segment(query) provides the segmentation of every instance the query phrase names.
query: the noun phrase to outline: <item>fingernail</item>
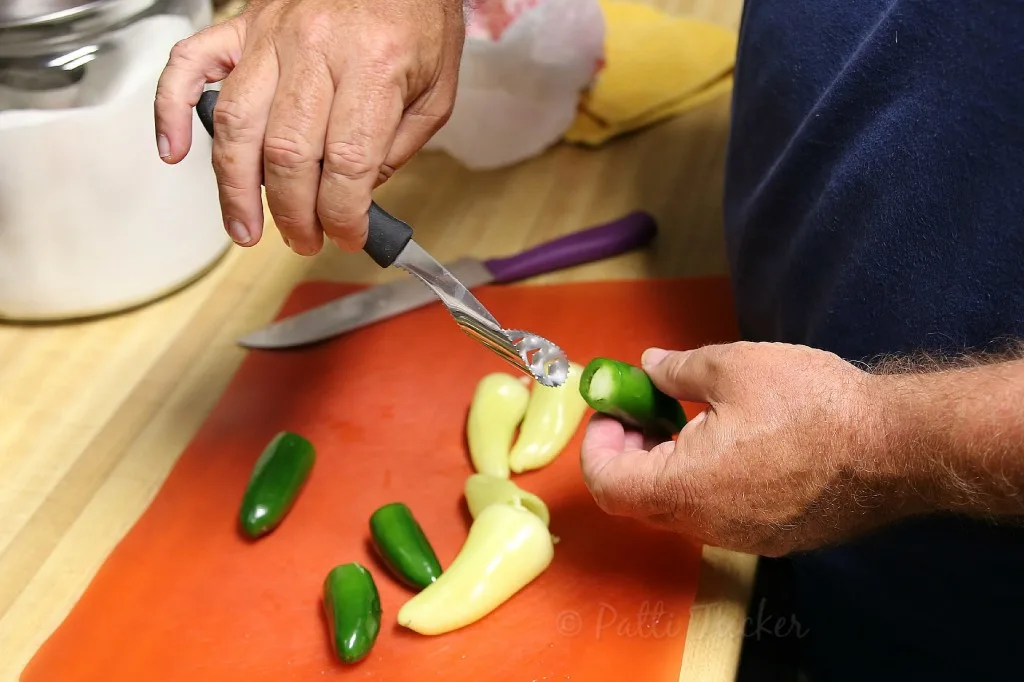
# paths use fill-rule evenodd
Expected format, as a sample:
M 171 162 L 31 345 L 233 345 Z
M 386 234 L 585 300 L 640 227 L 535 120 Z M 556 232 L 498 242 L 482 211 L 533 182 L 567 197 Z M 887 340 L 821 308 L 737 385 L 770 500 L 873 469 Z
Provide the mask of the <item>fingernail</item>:
M 161 158 L 166 158 L 170 156 L 170 146 L 168 138 L 163 134 L 159 134 L 157 140 L 159 154 Z
M 303 242 L 295 240 L 290 240 L 288 243 L 289 248 L 293 250 L 297 254 L 303 256 L 313 256 L 319 252 L 315 247 Z
M 643 354 L 641 360 L 642 366 L 646 369 L 655 368 L 670 352 L 659 348 L 648 348 Z
M 243 223 L 235 219 L 229 219 L 227 222 L 227 230 L 229 235 L 237 244 L 244 245 L 249 243 L 251 237 L 249 232 Z

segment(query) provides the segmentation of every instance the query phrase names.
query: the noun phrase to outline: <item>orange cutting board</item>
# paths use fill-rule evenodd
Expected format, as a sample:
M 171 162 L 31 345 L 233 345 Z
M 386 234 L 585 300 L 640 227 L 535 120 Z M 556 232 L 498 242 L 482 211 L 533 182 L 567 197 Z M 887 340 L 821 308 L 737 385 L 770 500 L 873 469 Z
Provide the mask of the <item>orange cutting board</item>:
M 464 442 L 464 420 L 475 384 L 486 372 L 513 369 L 460 331 L 440 305 L 433 305 L 308 349 L 251 352 L 145 513 L 109 557 L 70 614 L 30 662 L 21 679 L 27 682 L 277 682 L 333 678 L 402 682 L 431 679 L 472 682 L 639 679 L 649 682 L 676 682 L 698 577 L 700 546 L 627 519 L 609 517 L 597 508 L 580 477 L 579 450 L 584 428 L 550 467 L 515 477 L 516 483 L 540 495 L 550 507 L 552 532 L 560 538 L 551 567 L 499 609 L 473 625 L 447 635 L 424 637 L 398 627 L 394 618 L 411 593 L 381 568 L 368 544 L 368 518 L 379 505 L 396 500 L 409 504 L 446 567 L 465 539 L 470 519 L 461 492 L 471 470 Z M 722 278 L 485 287 L 478 297 L 503 323 L 548 336 L 580 364 L 599 354 L 637 363 L 648 345 L 683 349 L 737 338 L 729 285 Z M 253 465 L 265 444 L 282 428 L 306 435 L 318 450 L 312 474 L 292 512 L 274 533 L 254 543 L 237 533 L 238 506 Z M 383 629 L 371 654 L 357 666 L 345 666 L 332 657 L 320 601 L 322 582 L 333 565 L 361 561 L 374 573 L 383 606 Z M 359 288 L 351 285 L 306 282 L 293 292 L 281 314 L 291 314 Z

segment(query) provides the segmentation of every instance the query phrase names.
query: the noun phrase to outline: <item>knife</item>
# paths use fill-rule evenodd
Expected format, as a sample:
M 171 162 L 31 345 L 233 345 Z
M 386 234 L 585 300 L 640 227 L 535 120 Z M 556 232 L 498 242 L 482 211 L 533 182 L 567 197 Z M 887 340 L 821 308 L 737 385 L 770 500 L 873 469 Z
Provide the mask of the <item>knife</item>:
M 488 284 L 506 284 L 554 271 L 615 256 L 646 245 L 652 240 L 657 231 L 656 222 L 649 213 L 637 211 L 611 222 L 570 234 L 511 256 L 487 259 L 463 258 L 443 266 L 468 289 Z M 283 319 L 250 333 L 237 341 L 241 346 L 254 349 L 278 349 L 302 346 L 326 340 L 438 301 L 430 290 L 414 279 L 403 280 L 376 286 L 345 296 L 291 317 Z

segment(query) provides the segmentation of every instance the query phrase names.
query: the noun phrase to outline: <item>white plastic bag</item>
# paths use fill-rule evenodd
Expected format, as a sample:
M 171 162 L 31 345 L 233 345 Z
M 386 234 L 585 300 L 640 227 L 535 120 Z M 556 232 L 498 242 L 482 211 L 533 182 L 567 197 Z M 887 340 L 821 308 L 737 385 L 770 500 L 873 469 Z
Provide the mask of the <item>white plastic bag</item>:
M 460 68 L 460 81 L 450 121 L 423 147 L 445 151 L 471 169 L 480 170 L 510 165 L 534 156 L 559 140 L 574 120 L 581 91 L 587 87 L 602 64 L 605 28 L 603 14 L 597 0 L 471 0 L 466 42 Z

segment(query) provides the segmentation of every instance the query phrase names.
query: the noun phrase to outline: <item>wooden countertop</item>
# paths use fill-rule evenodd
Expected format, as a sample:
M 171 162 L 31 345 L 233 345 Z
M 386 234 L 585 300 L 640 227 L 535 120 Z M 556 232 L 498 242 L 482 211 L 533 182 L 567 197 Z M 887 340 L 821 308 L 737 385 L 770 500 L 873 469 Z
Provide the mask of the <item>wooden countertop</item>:
M 141 513 L 234 374 L 246 351 L 233 344 L 236 337 L 269 321 L 294 284 L 310 277 L 370 282 L 391 279 L 362 254 L 343 254 L 332 247 L 311 260 L 290 254 L 269 224 L 264 242 L 252 249 L 233 249 L 204 278 L 176 294 L 134 312 L 63 326 L 0 326 L 0 652 L 0 680 L 16 680 L 27 661 L 68 612 L 108 554 Z M 720 205 L 729 104 L 728 95 L 691 113 L 594 151 L 562 146 L 516 167 L 472 174 L 440 154 L 420 155 L 377 193 L 382 204 L 416 226 L 418 240 L 439 259 L 500 255 L 645 207 L 657 216 L 663 237 L 657 253 L 633 254 L 539 278 L 535 282 L 662 276 L 725 274 Z M 756 558 L 707 548 L 680 679 L 733 680 L 736 670 Z M 661 0 L 655 4 L 736 27 L 741 0 Z

